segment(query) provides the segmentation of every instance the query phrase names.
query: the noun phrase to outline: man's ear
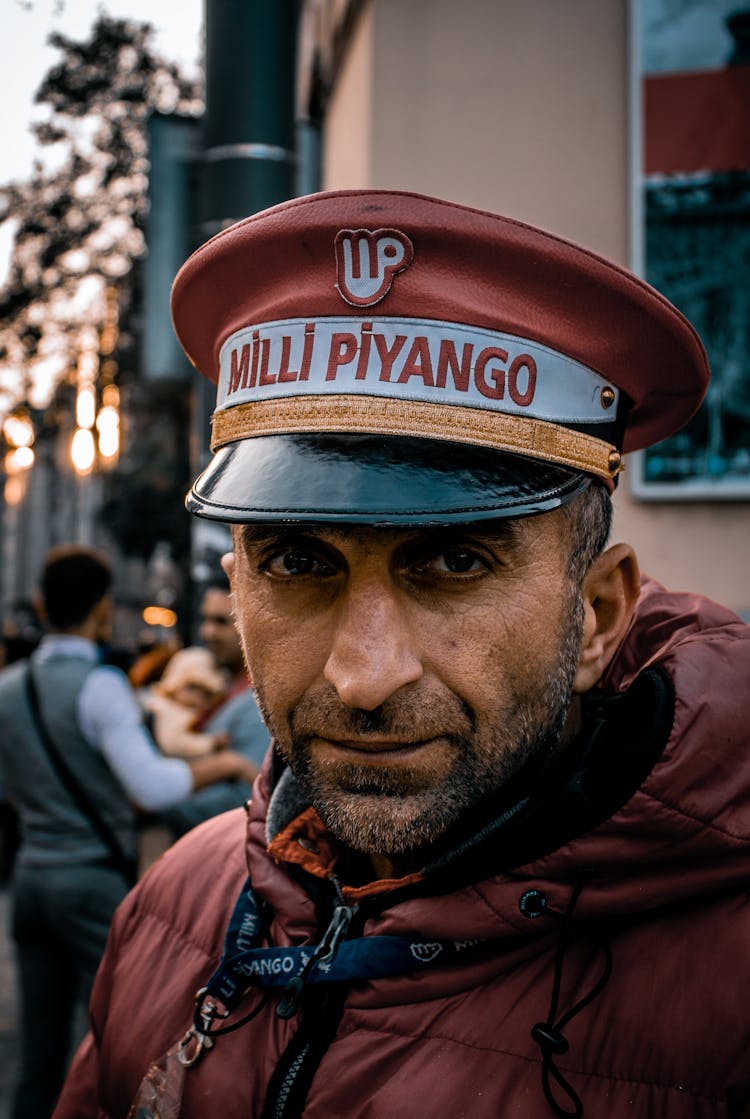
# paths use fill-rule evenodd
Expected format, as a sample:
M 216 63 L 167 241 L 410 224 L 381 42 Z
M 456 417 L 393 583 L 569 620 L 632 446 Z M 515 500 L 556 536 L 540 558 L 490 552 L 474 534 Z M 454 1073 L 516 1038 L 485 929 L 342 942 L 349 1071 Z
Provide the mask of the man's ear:
M 627 631 L 640 592 L 640 573 L 637 559 L 631 545 L 618 543 L 599 555 L 592 564 L 583 581 L 582 591 L 584 610 L 583 640 L 573 690 L 577 695 L 587 692 L 599 682 Z
M 234 567 L 234 553 L 231 551 L 223 554 L 220 561 L 221 566 L 228 578 L 231 580 Z

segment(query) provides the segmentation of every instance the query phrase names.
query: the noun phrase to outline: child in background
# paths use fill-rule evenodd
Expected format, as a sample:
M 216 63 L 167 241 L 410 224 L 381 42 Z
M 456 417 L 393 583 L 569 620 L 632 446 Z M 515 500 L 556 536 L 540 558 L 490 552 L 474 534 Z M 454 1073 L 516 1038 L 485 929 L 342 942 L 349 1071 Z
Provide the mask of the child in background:
M 177 651 L 171 657 L 161 677 L 150 689 L 143 702 L 151 719 L 153 736 L 161 751 L 169 756 L 194 757 L 225 747 L 228 743 L 228 735 L 198 732 L 192 729 L 197 719 L 221 700 L 227 689 L 227 680 L 217 665 L 212 654 L 205 648 L 192 646 Z

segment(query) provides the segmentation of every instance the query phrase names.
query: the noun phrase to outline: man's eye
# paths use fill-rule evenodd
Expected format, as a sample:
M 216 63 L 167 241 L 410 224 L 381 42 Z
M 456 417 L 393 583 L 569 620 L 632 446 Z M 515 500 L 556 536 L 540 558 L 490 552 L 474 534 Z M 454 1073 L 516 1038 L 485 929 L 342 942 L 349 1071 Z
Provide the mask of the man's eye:
M 270 574 L 278 577 L 301 576 L 313 574 L 318 575 L 328 575 L 333 573 L 333 568 L 327 563 L 312 552 L 301 549 L 288 549 L 271 557 L 265 564 L 265 568 Z
M 479 570 L 484 566 L 475 552 L 468 549 L 460 549 L 445 550 L 440 557 L 436 557 L 436 561 L 444 563 L 446 569 L 452 573 L 457 574 L 467 573 L 471 571 Z
M 476 573 L 484 569 L 486 565 L 474 550 L 467 548 L 457 548 L 445 549 L 420 563 L 417 568 L 424 573 L 451 574 L 465 574 Z

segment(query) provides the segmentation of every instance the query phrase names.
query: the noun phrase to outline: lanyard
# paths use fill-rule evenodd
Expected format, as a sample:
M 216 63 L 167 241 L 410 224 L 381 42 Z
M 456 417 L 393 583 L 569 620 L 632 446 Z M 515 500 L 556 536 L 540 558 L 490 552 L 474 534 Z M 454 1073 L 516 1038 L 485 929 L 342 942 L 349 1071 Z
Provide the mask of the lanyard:
M 243 1023 L 217 1028 L 213 1023 L 230 1015 L 250 987 L 284 988 L 276 1013 L 281 1017 L 290 1017 L 296 1010 L 304 985 L 326 982 L 361 981 L 398 975 L 445 963 L 465 951 L 489 943 L 481 940 L 424 940 L 407 936 L 379 936 L 344 939 L 357 908 L 341 903 L 335 906 L 332 918 L 318 945 L 278 947 L 260 947 L 264 927 L 257 898 L 248 879 L 236 901 L 227 929 L 221 962 L 205 986 L 197 993 L 194 1026 L 181 1041 L 180 1060 L 185 1067 L 194 1064 L 204 1048 L 212 1048 L 214 1036 L 233 1029 Z
M 334 909 L 333 917 L 319 944 L 297 947 L 260 947 L 265 932 L 260 907 L 248 879 L 237 899 L 226 932 L 221 962 L 205 986 L 197 993 L 194 1022 L 182 1039 L 147 1071 L 128 1114 L 128 1119 L 178 1119 L 185 1070 L 196 1064 L 204 1052 L 213 1048 L 217 1036 L 238 1028 L 260 1012 L 267 999 L 263 999 L 249 1014 L 230 1025 L 216 1026 L 216 1021 L 228 1018 L 251 986 L 284 989 L 276 1010 L 279 1017 L 290 1017 L 295 1011 L 305 983 L 357 981 L 398 975 L 446 962 L 465 951 L 488 946 L 493 942 L 480 940 L 445 941 L 392 936 L 345 938 L 356 909 L 340 902 Z
M 344 939 L 357 908 L 340 904 L 335 907 L 332 919 L 318 946 L 259 947 L 263 932 L 257 900 L 248 879 L 237 900 L 227 930 L 221 962 L 204 989 L 206 994 L 220 1003 L 230 1013 L 239 1002 L 249 986 L 286 987 L 293 978 L 304 977 L 304 982 L 360 981 L 402 974 L 445 962 L 480 941 L 426 941 L 406 936 L 379 936 Z

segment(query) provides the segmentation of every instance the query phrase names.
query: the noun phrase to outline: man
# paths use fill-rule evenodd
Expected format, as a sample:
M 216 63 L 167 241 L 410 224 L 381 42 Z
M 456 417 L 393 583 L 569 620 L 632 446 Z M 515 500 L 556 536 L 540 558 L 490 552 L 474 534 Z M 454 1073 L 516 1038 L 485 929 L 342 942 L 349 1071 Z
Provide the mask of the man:
M 227 229 L 194 253 L 174 282 L 172 314 L 184 348 L 201 372 L 219 381 L 212 462 L 190 491 L 191 510 L 235 526 L 231 574 L 235 613 L 250 673 L 275 744 L 254 787 L 245 841 L 241 814 L 227 814 L 177 844 L 120 912 L 92 1000 L 93 1032 L 80 1051 L 55 1119 L 137 1116 L 374 1117 L 713 1117 L 745 1114 L 750 1100 L 748 1016 L 748 628 L 720 606 L 643 581 L 630 545 L 606 546 L 612 493 L 625 451 L 660 440 L 688 421 L 705 391 L 709 371 L 700 341 L 682 315 L 642 281 L 591 253 L 526 225 L 435 199 L 389 191 L 351 191 L 291 200 Z
M 200 637 L 220 667 L 228 672 L 232 681 L 226 695 L 195 728 L 210 734 L 223 734 L 227 736 L 230 747 L 247 759 L 249 772 L 256 776 L 269 744 L 269 736 L 247 676 L 240 639 L 234 623 L 229 582 L 223 571 L 219 570 L 205 589 L 202 599 Z M 165 814 L 165 820 L 177 837 L 203 821 L 222 812 L 243 805 L 251 796 L 251 785 L 246 781 L 231 781 L 227 780 L 202 789 Z
M 19 814 L 21 838 L 13 881 L 12 930 L 16 948 L 21 1004 L 21 1060 L 12 1113 L 13 1119 L 48 1119 L 62 1084 L 77 1007 L 85 1009 L 114 910 L 128 890 L 135 853 L 136 809 L 154 810 L 177 802 L 194 790 L 226 776 L 247 776 L 247 761 L 232 751 L 190 762 L 161 758 L 143 729 L 139 706 L 122 671 L 99 663 L 98 645 L 110 637 L 112 608 L 112 573 L 107 559 L 88 547 L 64 546 L 48 553 L 41 576 L 40 613 L 50 629 L 29 661 L 20 660 L 0 673 L 0 777 Z

